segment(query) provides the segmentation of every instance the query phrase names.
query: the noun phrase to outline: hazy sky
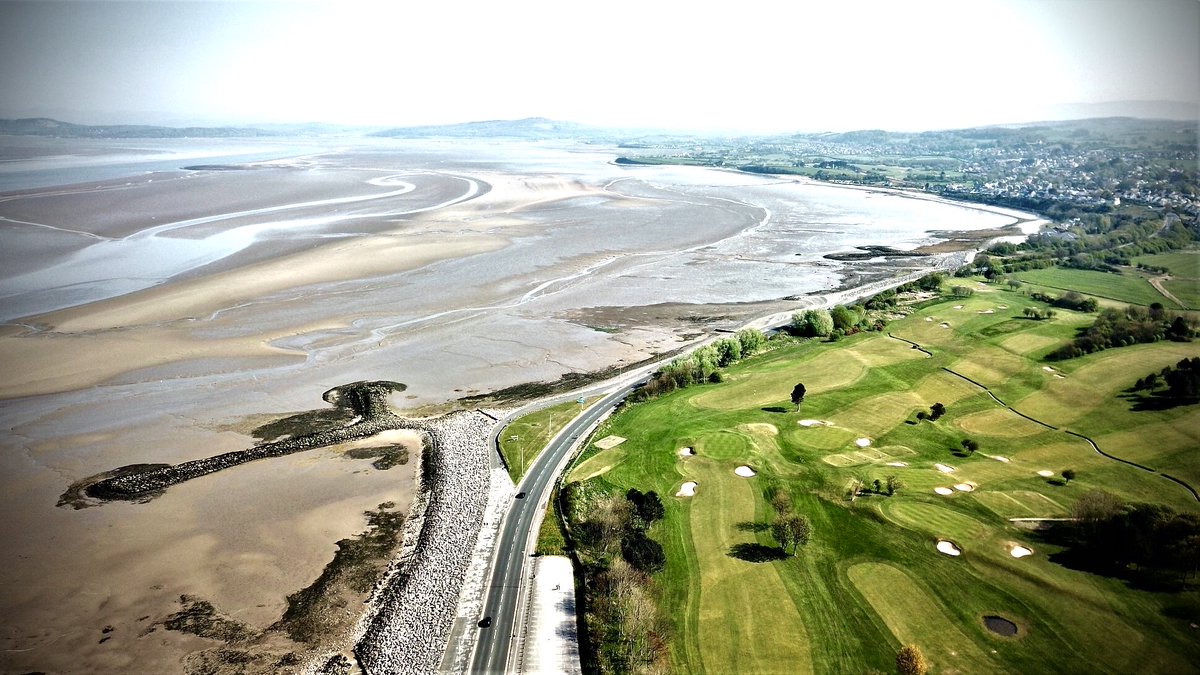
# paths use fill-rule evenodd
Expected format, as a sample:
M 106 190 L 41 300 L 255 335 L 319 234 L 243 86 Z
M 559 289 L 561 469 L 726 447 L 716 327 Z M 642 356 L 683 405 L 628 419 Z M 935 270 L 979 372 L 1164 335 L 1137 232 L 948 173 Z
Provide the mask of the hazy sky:
M 768 2 L 514 0 L 368 3 L 226 2 L 0 2 L 0 117 L 46 115 L 82 122 L 236 123 L 305 122 L 399 125 L 538 116 L 598 124 L 750 131 L 943 128 L 1061 117 L 1061 104 L 1132 100 L 1200 101 L 1200 0 L 848 0 Z

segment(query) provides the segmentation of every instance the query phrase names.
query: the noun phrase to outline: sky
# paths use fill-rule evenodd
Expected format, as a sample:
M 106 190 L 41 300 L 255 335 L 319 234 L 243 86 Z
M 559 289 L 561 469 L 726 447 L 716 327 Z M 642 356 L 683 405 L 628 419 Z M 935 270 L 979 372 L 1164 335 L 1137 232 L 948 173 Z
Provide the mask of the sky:
M 1091 104 L 1119 101 L 1200 101 L 1200 0 L 831 0 L 820 2 L 609 0 L 603 3 L 535 0 L 430 2 L 0 2 L 0 117 L 48 116 L 80 123 L 243 124 L 320 122 L 338 124 L 400 126 L 539 116 L 596 125 L 729 132 L 837 131 L 855 129 L 924 130 L 1072 117 Z

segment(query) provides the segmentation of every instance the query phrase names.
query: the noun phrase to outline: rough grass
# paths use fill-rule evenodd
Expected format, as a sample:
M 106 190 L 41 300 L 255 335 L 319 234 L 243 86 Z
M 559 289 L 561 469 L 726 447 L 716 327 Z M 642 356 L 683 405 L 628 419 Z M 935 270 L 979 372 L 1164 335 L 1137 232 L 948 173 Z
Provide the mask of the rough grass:
M 1200 616 L 1200 593 L 1155 594 L 1051 562 L 1056 549 L 1007 520 L 1014 517 L 1061 517 L 1089 490 L 1103 488 L 1130 500 L 1158 502 L 1183 510 L 1200 510 L 1191 494 L 1159 476 L 1104 457 L 1079 438 L 1020 419 L 976 386 L 941 369 L 985 361 L 997 372 L 996 395 L 1027 414 L 1096 438 L 1108 452 L 1138 449 L 1140 460 L 1185 476 L 1200 476 L 1195 408 L 1136 412 L 1118 394 L 1137 378 L 1187 355 L 1200 355 L 1200 344 L 1163 343 L 1116 349 L 1054 365 L 1065 378 L 1046 371 L 1038 357 L 1091 318 L 1071 311 L 1044 322 L 1013 319 L 1032 299 L 994 285 L 970 299 L 929 303 L 890 327 L 895 335 L 919 342 L 933 353 L 932 359 L 883 334 L 858 335 L 833 344 L 811 341 L 781 348 L 731 367 L 724 384 L 696 386 L 629 407 L 603 424 L 597 435 L 620 434 L 636 452 L 589 461 L 612 466 L 583 484 L 610 492 L 636 487 L 672 496 L 685 479 L 700 483 L 695 498 L 665 498 L 666 516 L 649 533 L 665 548 L 666 568 L 655 576 L 672 672 L 888 672 L 901 641 L 920 644 L 939 672 L 1177 672 L 1194 670 L 1200 651 L 1185 616 Z M 753 562 L 730 554 L 769 550 L 776 544 L 762 527 L 773 516 L 767 500 L 779 488 L 791 493 L 795 509 L 812 520 L 813 541 L 797 556 Z M 847 484 L 883 478 L 897 475 L 905 486 L 893 497 L 869 495 L 846 501 Z M 995 637 L 982 626 L 986 613 L 1015 620 L 1022 632 L 1018 638 Z M 940 400 L 948 409 L 942 420 L 917 424 L 913 414 Z M 965 555 L 952 559 L 933 550 L 937 536 L 955 540 Z M 1078 471 L 1069 485 L 1056 485 L 1036 471 Z M 810 392 L 798 412 L 786 400 L 796 381 Z M 933 487 L 975 482 L 976 490 L 939 497 Z M 964 435 L 981 441 L 981 451 L 967 457 L 955 454 Z M 1012 559 L 1007 549 L 1018 542 L 1037 551 L 1030 558 Z M 738 464 L 752 465 L 759 474 L 749 480 L 732 474 Z M 833 420 L 832 427 L 799 427 L 800 419 Z M 947 317 L 954 328 L 943 329 L 925 317 Z M 676 453 L 683 446 L 694 447 L 696 456 L 681 459 Z M 856 448 L 854 438 L 871 437 L 871 448 Z M 888 456 L 901 458 L 908 467 L 887 467 Z M 935 470 L 936 462 L 956 467 L 950 475 Z

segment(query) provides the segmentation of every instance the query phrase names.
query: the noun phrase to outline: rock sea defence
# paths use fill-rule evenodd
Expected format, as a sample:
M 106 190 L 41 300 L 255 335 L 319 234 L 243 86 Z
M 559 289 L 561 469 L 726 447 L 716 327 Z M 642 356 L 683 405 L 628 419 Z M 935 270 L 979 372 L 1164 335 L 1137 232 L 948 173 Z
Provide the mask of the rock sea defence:
M 146 502 L 161 494 L 171 486 L 251 461 L 287 455 L 316 448 L 364 438 L 389 430 L 420 428 L 411 421 L 395 415 L 388 406 L 387 399 L 392 392 L 406 390 L 405 384 L 382 381 L 369 381 L 348 384 L 331 389 L 323 394 L 324 401 L 353 411 L 356 421 L 345 426 L 302 435 L 271 443 L 265 443 L 246 450 L 235 451 L 175 465 L 159 464 L 140 464 L 123 467 L 88 478 L 71 486 L 60 498 L 58 505 L 72 505 L 79 508 L 100 502 L 116 500 Z

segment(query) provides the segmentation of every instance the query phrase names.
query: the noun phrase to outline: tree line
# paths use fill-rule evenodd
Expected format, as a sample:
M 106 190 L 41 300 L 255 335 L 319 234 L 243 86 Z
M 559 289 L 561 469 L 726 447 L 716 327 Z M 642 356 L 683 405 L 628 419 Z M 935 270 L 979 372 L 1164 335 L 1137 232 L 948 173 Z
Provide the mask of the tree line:
M 1111 348 L 1159 341 L 1165 339 L 1177 341 L 1189 341 L 1195 334 L 1195 322 L 1186 318 L 1182 315 L 1164 310 L 1161 304 L 1155 302 L 1149 309 L 1137 306 L 1127 306 L 1124 311 L 1110 308 L 1102 310 L 1092 325 L 1082 330 L 1080 336 L 1046 356 L 1050 360 L 1063 360 Z
M 1073 507 L 1074 522 L 1067 526 L 1066 539 L 1071 546 L 1067 557 L 1087 567 L 1109 572 L 1136 571 L 1148 574 L 1174 576 L 1180 581 L 1194 576 L 1200 567 L 1200 515 L 1193 513 L 1180 513 L 1165 505 L 1127 502 L 1108 492 L 1098 490 L 1084 494 Z
M 759 330 L 745 329 L 737 333 L 734 337 L 719 339 L 688 354 L 673 360 L 654 375 L 647 384 L 635 391 L 631 398 L 635 401 L 643 401 L 697 384 L 722 381 L 720 370 L 760 351 L 766 343 L 766 338 Z
M 1137 380 L 1133 387 L 1133 391 L 1145 391 L 1171 399 L 1182 401 L 1194 401 L 1200 398 L 1200 356 L 1189 359 L 1185 358 L 1178 362 L 1175 367 L 1167 366 L 1160 370 Z
M 632 488 L 624 494 L 583 494 L 587 488 L 578 483 L 568 483 L 564 488 L 564 500 L 571 523 L 576 552 L 585 582 L 583 586 L 584 636 L 596 658 L 596 670 L 602 674 L 659 671 L 666 658 L 663 636 L 667 621 L 658 612 L 652 575 L 662 569 L 666 561 L 662 546 L 648 536 L 648 528 L 665 516 L 665 508 L 658 494 Z

